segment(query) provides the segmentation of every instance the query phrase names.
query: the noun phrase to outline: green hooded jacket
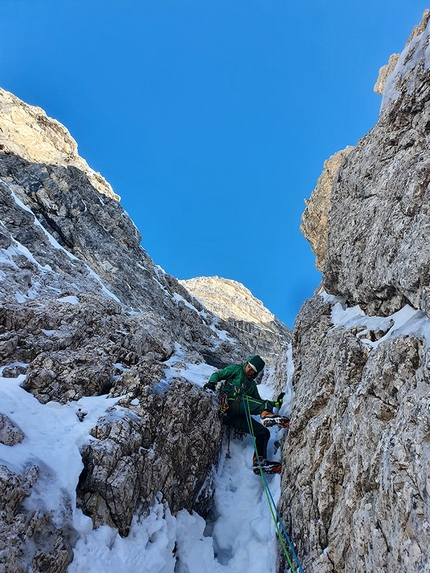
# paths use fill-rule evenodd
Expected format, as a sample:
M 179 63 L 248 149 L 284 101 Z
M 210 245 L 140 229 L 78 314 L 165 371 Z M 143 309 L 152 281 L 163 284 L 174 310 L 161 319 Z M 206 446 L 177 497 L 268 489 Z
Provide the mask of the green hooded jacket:
M 245 370 L 247 362 L 241 365 L 232 364 L 214 373 L 210 377 L 209 382 L 217 384 L 221 380 L 225 381 L 221 388 L 221 391 L 226 394 L 228 398 L 236 398 L 236 397 L 244 394 L 253 398 L 261 399 L 254 379 L 245 375 Z

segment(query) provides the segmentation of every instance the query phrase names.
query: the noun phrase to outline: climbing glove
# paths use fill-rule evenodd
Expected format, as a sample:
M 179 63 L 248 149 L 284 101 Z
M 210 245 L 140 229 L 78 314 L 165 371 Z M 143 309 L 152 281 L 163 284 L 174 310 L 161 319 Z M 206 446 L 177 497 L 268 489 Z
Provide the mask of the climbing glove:
M 285 392 L 281 392 L 274 403 L 274 406 L 279 409 L 280 409 L 283 403 L 283 399 L 285 395 Z
M 216 384 L 213 382 L 208 382 L 204 384 L 203 389 L 208 390 L 210 390 L 215 391 L 216 387 Z

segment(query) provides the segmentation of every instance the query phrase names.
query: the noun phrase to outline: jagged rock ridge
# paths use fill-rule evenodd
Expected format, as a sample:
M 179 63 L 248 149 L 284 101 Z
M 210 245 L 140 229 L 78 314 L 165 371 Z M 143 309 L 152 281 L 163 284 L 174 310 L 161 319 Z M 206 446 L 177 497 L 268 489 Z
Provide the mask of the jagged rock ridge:
M 1 108 L 2 112 L 0 136 L 0 150 L 18 155 L 30 162 L 41 163 L 46 163 L 50 165 L 73 166 L 86 174 L 94 188 L 108 197 L 118 200 L 119 196 L 114 193 L 111 186 L 98 172 L 94 172 L 83 158 L 79 156 L 77 144 L 68 131 L 62 124 L 46 115 L 45 111 L 38 107 L 28 105 L 12 94 L 0 88 Z
M 242 284 L 234 280 L 221 278 L 216 277 L 200 277 L 179 282 L 197 298 L 208 309 L 219 316 L 233 328 L 238 338 L 244 342 L 254 352 L 263 356 L 269 366 L 273 366 L 281 354 L 285 354 L 287 345 L 291 340 L 291 330 L 282 323 Z
M 429 14 L 426 10 L 422 22 L 385 81 L 382 109 L 377 124 L 355 147 L 339 166 L 329 194 L 330 206 L 327 226 L 323 232 L 327 238 L 325 251 L 320 253 L 319 260 L 324 260 L 322 289 L 302 306 L 293 330 L 294 387 L 296 392 L 289 435 L 283 446 L 285 466 L 282 482 L 281 512 L 307 573 L 429 571 L 430 565 L 428 554 L 430 513 L 428 501 L 429 481 L 429 365 L 428 331 L 430 275 L 428 189 L 430 180 L 429 125 L 430 109 Z M 338 320 L 341 314 L 355 319 Z M 285 570 L 280 558 L 279 571 Z

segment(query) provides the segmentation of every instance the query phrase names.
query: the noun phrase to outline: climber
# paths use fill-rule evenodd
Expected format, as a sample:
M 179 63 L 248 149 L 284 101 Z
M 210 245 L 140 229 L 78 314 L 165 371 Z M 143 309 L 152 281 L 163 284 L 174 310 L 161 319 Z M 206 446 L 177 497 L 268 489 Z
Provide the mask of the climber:
M 267 461 L 267 445 L 270 437 L 270 433 L 267 427 L 275 424 L 281 427 L 288 428 L 289 422 L 288 418 L 272 413 L 273 407 L 281 408 L 283 395 L 282 393 L 275 402 L 261 399 L 254 379 L 264 369 L 265 363 L 259 355 L 252 356 L 242 365 L 232 364 L 212 374 L 208 382 L 204 385 L 204 389 L 214 391 L 219 389 L 220 399 L 220 409 L 225 414 L 224 421 L 226 425 L 235 428 L 244 433 L 252 433 L 255 438 L 255 445 L 258 456 L 254 453 L 253 462 L 253 471 L 258 475 L 260 468 L 269 473 L 280 473 L 282 465 L 278 462 Z M 262 423 L 255 421 L 249 414 L 260 414 Z

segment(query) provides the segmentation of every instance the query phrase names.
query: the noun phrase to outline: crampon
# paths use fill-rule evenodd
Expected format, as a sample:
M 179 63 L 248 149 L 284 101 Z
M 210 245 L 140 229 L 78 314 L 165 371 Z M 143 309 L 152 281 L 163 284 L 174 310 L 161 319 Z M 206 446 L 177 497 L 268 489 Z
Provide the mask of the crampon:
M 260 459 L 254 458 L 253 463 L 253 471 L 256 475 L 260 475 L 260 468 L 264 473 L 273 474 L 280 474 L 282 470 L 282 466 L 280 462 L 270 461 L 260 457 L 258 458 Z
M 284 428 L 289 429 L 290 421 L 288 417 L 277 415 L 271 412 L 267 411 L 263 411 L 261 415 L 262 422 L 263 426 L 267 427 L 271 427 L 276 425 L 280 428 Z

